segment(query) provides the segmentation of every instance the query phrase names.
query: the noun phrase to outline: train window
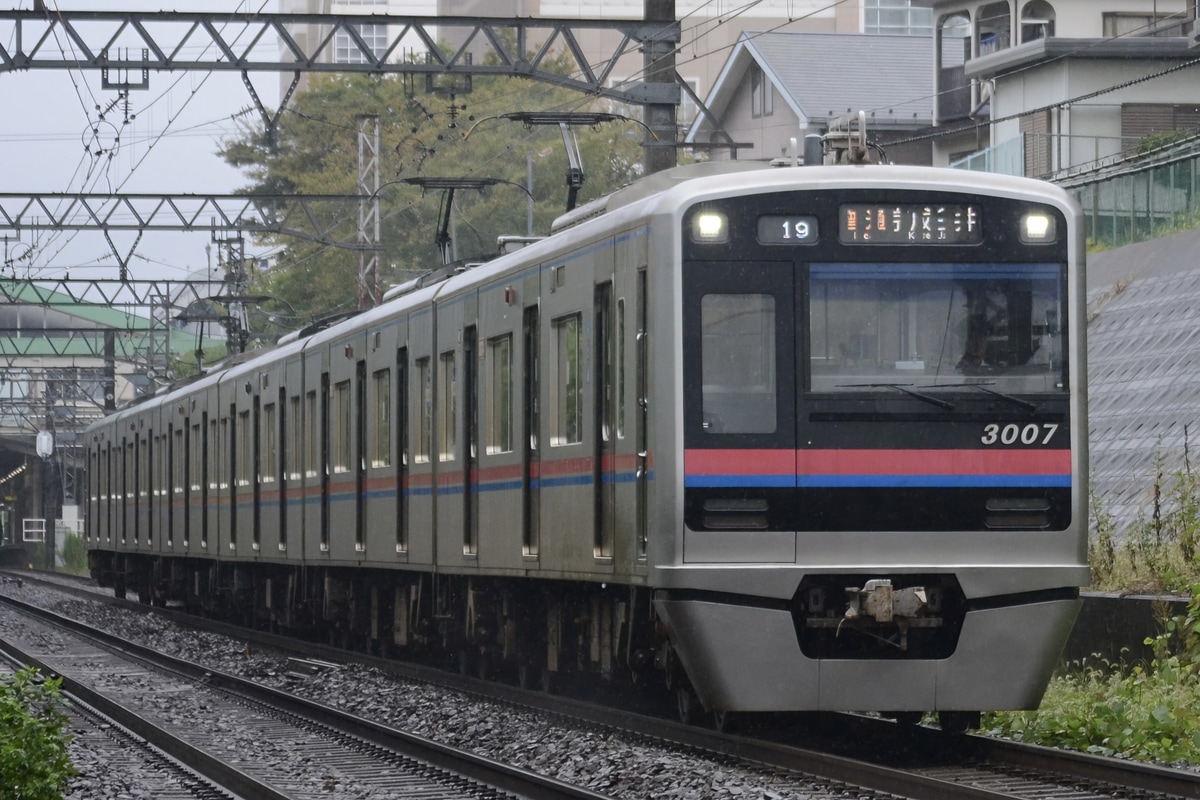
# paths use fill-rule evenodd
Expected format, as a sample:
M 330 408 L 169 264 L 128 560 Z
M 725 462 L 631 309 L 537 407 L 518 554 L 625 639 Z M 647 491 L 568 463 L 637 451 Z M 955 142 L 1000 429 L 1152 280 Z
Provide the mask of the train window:
M 275 483 L 277 474 L 277 418 L 275 403 L 264 404 L 261 434 L 260 463 L 260 479 L 262 483 Z
M 308 391 L 305 396 L 305 405 L 304 422 L 302 426 L 302 434 L 305 440 L 304 451 L 305 477 L 315 477 L 318 473 L 317 467 L 318 451 L 316 440 L 318 429 L 317 400 L 315 391 Z
M 300 468 L 302 448 L 301 403 L 299 395 L 288 398 L 288 406 L 284 424 L 285 429 L 284 434 L 287 444 L 284 455 L 284 461 L 281 465 L 281 470 L 288 480 L 297 480 L 301 478 L 301 472 Z
M 218 424 L 217 419 L 210 419 L 208 423 L 208 431 L 206 447 L 206 462 L 205 469 L 206 483 L 209 490 L 214 490 L 218 488 L 217 466 L 219 459 L 220 442 Z
M 617 343 L 616 388 L 616 415 L 617 435 L 618 439 L 623 439 L 625 435 L 626 412 L 625 397 L 626 375 L 626 343 L 625 302 L 624 298 L 619 298 L 617 302 Z
M 253 444 L 252 439 L 253 431 L 249 410 L 238 413 L 235 425 L 236 442 L 235 455 L 236 462 L 234 466 L 235 472 L 234 479 L 237 486 L 249 486 L 251 481 L 251 469 L 253 450 Z
M 956 385 L 984 380 L 1005 392 L 1065 392 L 1064 361 L 1061 354 L 1063 289 L 1060 264 L 972 264 L 968 263 L 892 264 L 858 263 L 854 264 L 812 264 L 809 278 L 810 390 L 824 392 L 853 392 L 881 384 Z
M 350 471 L 352 433 L 351 390 L 349 381 L 342 381 L 333 387 L 332 446 L 332 472 L 337 473 L 345 473 Z
M 217 480 L 218 488 L 226 489 L 230 486 L 231 468 L 229 460 L 231 443 L 229 427 L 230 423 L 230 417 L 222 417 L 220 421 L 216 452 L 215 473 Z
M 457 459 L 457 419 L 458 385 L 455 352 L 450 350 L 439 357 L 438 391 L 439 395 L 438 452 L 440 461 L 451 461 Z
M 512 388 L 512 363 L 513 341 L 511 334 L 488 340 L 487 361 L 488 402 L 487 415 L 487 454 L 494 454 L 511 452 L 513 447 Z
M 149 491 L 151 465 L 149 457 L 149 442 L 148 438 L 140 438 L 138 444 L 138 448 L 136 468 L 137 473 L 137 491 L 139 498 L 147 498 Z
M 392 426 L 391 375 L 390 369 L 377 371 L 373 375 L 373 391 L 374 413 L 373 428 L 371 440 L 371 466 L 377 468 L 390 466 L 391 460 L 391 430 Z
M 204 449 L 202 445 L 201 426 L 197 424 L 192 426 L 192 432 L 191 437 L 193 445 L 189 451 L 191 461 L 190 476 L 190 490 L 195 491 L 201 491 L 204 472 Z
M 777 424 L 777 387 L 775 341 L 775 297 L 764 294 L 708 294 L 701 298 L 702 357 L 702 402 L 704 431 L 711 434 L 773 433 Z
M 135 468 L 135 453 L 133 443 L 127 442 L 123 450 L 124 455 L 123 474 L 123 484 L 124 496 L 127 501 L 134 498 L 135 483 L 134 482 L 136 477 Z
M 155 438 L 156 446 L 154 453 L 155 459 L 155 467 L 154 476 L 161 479 L 156 481 L 152 479 L 152 493 L 160 497 L 168 495 L 170 488 L 162 478 L 168 475 L 167 469 L 171 466 L 168 459 L 169 451 L 170 433 Z
M 417 440 L 414 455 L 414 461 L 418 463 L 426 463 L 430 461 L 432 433 L 432 386 L 431 363 L 429 357 L 416 359 L 417 386 L 419 395 L 418 404 L 419 419 Z
M 181 495 L 184 490 L 185 470 L 186 448 L 183 441 L 184 428 L 174 430 L 174 442 L 172 456 L 173 463 L 172 490 L 174 494 Z
M 561 446 L 579 443 L 582 439 L 583 410 L 582 406 L 583 392 L 581 369 L 581 343 L 580 339 L 581 319 L 579 313 L 553 320 L 553 326 L 555 354 L 551 364 L 552 374 L 549 382 L 556 397 L 551 405 L 551 446 Z

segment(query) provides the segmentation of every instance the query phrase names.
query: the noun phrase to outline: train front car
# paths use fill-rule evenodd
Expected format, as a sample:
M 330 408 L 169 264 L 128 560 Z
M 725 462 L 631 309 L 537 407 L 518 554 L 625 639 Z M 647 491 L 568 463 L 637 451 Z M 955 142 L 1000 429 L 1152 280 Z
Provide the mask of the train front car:
M 938 711 L 945 725 L 963 728 L 982 710 L 1036 708 L 1079 608 L 1078 588 L 1087 584 L 1083 249 L 1076 205 L 1065 193 L 1040 182 L 951 171 L 887 166 L 794 168 L 728 176 L 680 197 L 676 224 L 681 257 L 673 288 L 678 338 L 671 344 L 683 367 L 668 392 L 679 399 L 673 436 L 677 459 L 657 477 L 680 488 L 670 524 L 677 533 L 655 543 L 656 608 L 667 624 L 675 652 L 705 708 L 718 711 L 811 710 Z

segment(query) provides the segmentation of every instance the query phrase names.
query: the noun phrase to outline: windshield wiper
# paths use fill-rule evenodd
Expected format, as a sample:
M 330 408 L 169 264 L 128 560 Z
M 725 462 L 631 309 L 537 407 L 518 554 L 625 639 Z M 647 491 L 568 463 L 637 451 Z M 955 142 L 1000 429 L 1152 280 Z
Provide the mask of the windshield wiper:
M 971 382 L 964 382 L 956 384 L 935 384 L 924 388 L 972 388 L 1002 399 L 1019 406 L 1031 412 L 1038 411 L 1041 405 L 1016 396 L 1001 392 L 991 388 L 983 383 Z
M 951 403 L 936 397 L 922 393 L 911 388 L 912 384 L 884 383 L 873 383 L 869 384 L 842 384 L 837 388 L 890 388 L 915 398 L 948 410 L 953 410 L 955 406 Z

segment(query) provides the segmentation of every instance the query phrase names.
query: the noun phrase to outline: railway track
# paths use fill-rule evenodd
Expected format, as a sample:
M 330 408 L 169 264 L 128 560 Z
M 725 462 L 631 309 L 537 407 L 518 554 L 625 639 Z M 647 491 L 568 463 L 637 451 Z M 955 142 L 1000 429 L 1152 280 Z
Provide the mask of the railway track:
M 364 661 L 377 668 L 402 672 L 411 678 L 427 680 L 549 715 L 561 715 L 562 724 L 598 726 L 646 742 L 647 746 L 685 748 L 708 754 L 721 769 L 737 770 L 753 767 L 863 788 L 866 797 L 878 792 L 913 798 L 998 800 L 1002 798 L 1070 798 L 1074 800 L 1105 800 L 1116 797 L 1163 798 L 1200 796 L 1200 774 L 1125 761 L 1027 746 L 980 736 L 952 737 L 922 726 L 904 726 L 878 719 L 840 716 L 762 718 L 738 736 L 646 716 L 628 708 L 616 709 L 474 680 L 417 666 L 406 666 L 341 651 L 226 627 L 225 632 L 243 642 L 253 636 L 254 647 L 302 647 L 305 654 L 317 658 Z M 220 624 L 204 621 L 205 628 L 221 628 Z
M 169 656 L 49 612 L 8 599 L 5 604 L 30 616 L 18 637 L 4 636 L 0 647 L 14 663 L 36 666 L 42 673 L 62 676 L 64 694 L 110 719 L 149 746 L 148 758 L 166 757 L 182 764 L 174 781 L 202 775 L 201 793 L 169 796 L 213 797 L 229 795 L 262 800 L 297 800 L 337 796 L 341 786 L 352 787 L 354 797 L 447 800 L 524 797 L 545 800 L 606 800 L 603 795 L 398 731 L 316 703 Z

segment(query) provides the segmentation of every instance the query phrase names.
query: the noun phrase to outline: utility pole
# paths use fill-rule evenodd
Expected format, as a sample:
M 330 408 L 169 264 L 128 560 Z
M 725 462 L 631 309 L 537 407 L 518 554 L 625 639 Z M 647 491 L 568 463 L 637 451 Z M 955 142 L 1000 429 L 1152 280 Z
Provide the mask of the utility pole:
M 379 194 L 381 187 L 380 157 L 381 135 L 379 115 L 363 115 L 358 118 L 358 192 L 360 196 L 357 240 L 359 247 L 358 292 L 358 308 L 365 309 L 379 305 L 381 301 L 381 223 Z
M 653 134 L 644 144 L 644 161 L 646 173 L 650 174 L 676 166 L 677 119 L 679 88 L 675 81 L 676 43 L 669 33 L 678 31 L 675 0 L 644 0 L 644 18 L 647 23 L 661 23 L 663 35 L 650 38 L 644 43 L 644 77 L 649 96 L 644 105 L 645 123 Z M 667 102 L 667 87 L 674 89 L 674 102 Z

